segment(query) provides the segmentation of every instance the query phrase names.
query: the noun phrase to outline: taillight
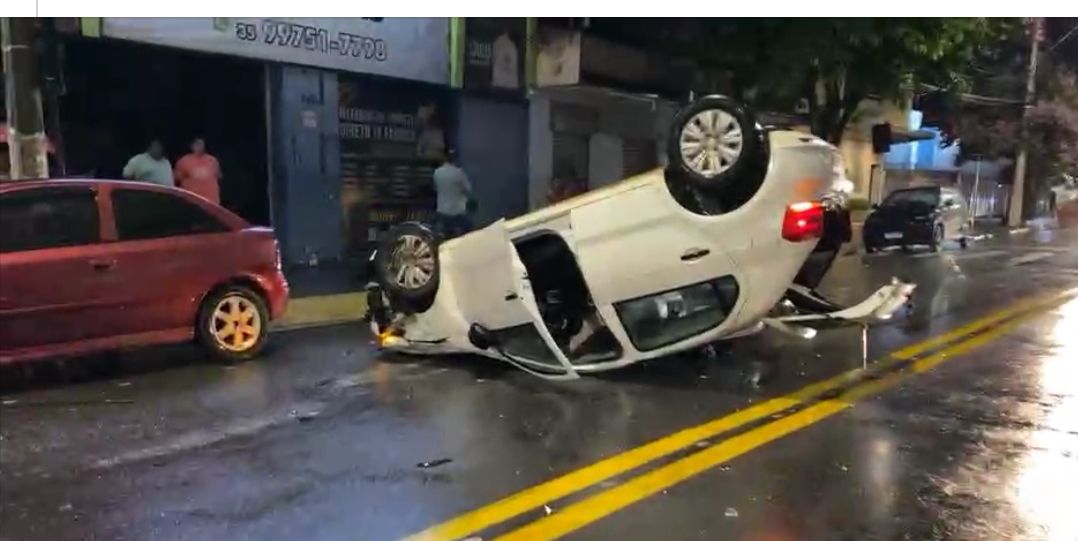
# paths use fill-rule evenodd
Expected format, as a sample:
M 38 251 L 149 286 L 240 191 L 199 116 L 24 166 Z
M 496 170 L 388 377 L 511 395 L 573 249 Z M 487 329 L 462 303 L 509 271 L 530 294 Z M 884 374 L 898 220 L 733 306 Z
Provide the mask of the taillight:
M 788 206 L 785 212 L 782 229 L 782 237 L 788 241 L 799 242 L 821 237 L 823 232 L 824 212 L 822 204 L 818 201 L 794 203 Z

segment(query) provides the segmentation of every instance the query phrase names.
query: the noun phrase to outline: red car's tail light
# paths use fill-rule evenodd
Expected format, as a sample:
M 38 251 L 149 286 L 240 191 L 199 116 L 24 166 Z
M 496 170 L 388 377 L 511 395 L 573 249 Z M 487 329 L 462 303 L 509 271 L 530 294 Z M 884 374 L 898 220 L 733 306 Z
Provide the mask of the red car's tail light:
M 824 210 L 820 201 L 794 203 L 788 206 L 785 212 L 782 228 L 782 237 L 788 241 L 799 242 L 821 237 L 823 232 Z

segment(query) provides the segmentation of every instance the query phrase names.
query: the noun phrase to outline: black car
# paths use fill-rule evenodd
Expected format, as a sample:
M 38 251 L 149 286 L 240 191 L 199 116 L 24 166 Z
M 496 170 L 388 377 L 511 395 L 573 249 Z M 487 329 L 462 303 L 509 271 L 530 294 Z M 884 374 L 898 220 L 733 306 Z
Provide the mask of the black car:
M 967 246 L 970 218 L 969 208 L 960 192 L 952 188 L 936 186 L 926 186 L 893 191 L 880 205 L 873 205 L 873 212 L 868 216 L 863 229 L 863 240 L 866 251 L 870 253 L 886 247 L 900 246 L 905 250 L 914 245 L 925 245 L 936 252 L 944 240 L 957 240 L 963 249 Z

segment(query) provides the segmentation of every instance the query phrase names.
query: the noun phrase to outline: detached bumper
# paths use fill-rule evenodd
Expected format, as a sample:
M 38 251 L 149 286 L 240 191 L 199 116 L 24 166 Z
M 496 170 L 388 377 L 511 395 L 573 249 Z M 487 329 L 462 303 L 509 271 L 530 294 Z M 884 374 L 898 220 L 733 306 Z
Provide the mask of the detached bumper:
M 764 319 L 765 324 L 787 333 L 811 339 L 817 329 L 856 325 L 867 325 L 876 322 L 890 319 L 894 313 L 907 304 L 917 284 L 905 283 L 894 277 L 891 283 L 880 288 L 866 299 L 852 306 L 844 308 L 824 299 L 812 290 L 792 288 L 788 296 L 797 311 L 792 314 Z

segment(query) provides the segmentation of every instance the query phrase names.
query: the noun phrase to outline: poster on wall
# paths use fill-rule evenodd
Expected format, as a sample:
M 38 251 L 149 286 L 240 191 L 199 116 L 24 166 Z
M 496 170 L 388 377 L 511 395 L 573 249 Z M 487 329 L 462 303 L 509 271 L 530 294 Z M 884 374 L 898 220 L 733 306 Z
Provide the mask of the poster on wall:
M 103 18 L 102 34 L 107 37 L 212 53 L 217 53 L 347 71 L 447 84 L 449 79 L 448 36 L 448 18 L 371 18 Z
M 436 88 L 398 82 L 342 78 L 339 82 L 339 129 L 342 184 L 342 200 L 350 251 L 361 252 L 377 239 L 378 233 L 397 223 L 405 221 L 420 221 L 429 223 L 434 219 L 435 197 L 432 172 L 440 164 L 447 147 L 446 133 L 449 122 L 446 97 Z
M 507 92 L 523 92 L 525 85 L 525 56 L 526 18 L 467 18 L 465 24 L 465 54 L 464 87 L 473 90 L 497 90 Z

